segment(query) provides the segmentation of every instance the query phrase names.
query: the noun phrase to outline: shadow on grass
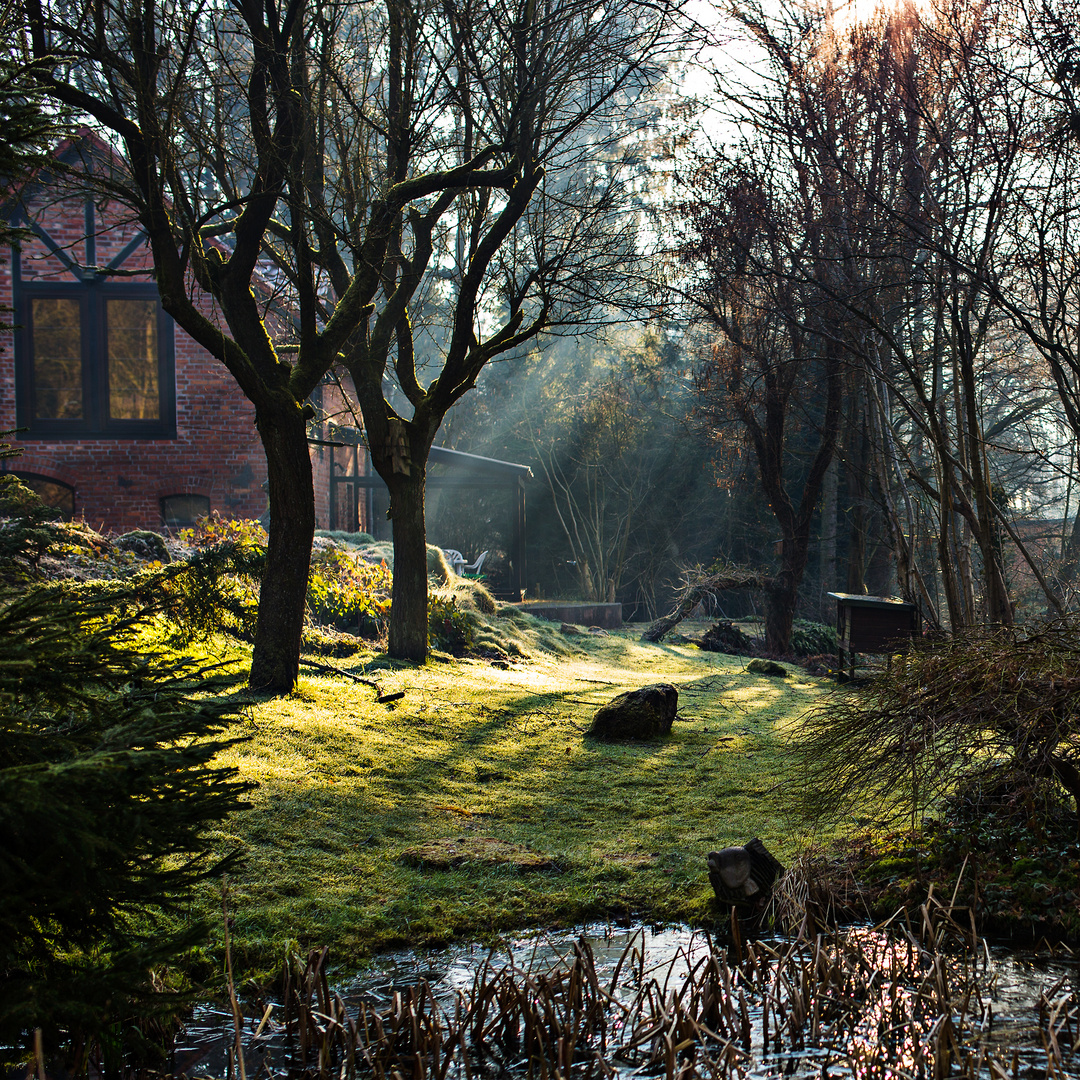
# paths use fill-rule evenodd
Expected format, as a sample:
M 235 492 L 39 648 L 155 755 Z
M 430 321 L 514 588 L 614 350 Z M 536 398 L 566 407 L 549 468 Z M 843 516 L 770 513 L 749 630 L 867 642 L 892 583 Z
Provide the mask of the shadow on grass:
M 407 941 L 416 944 L 611 915 L 700 921 L 712 908 L 704 858 L 708 850 L 759 835 L 781 852 L 795 830 L 776 782 L 781 760 L 775 727 L 801 700 L 794 687 L 728 668 L 691 677 L 656 674 L 676 684 L 694 712 L 664 739 L 646 743 L 607 743 L 583 735 L 593 710 L 623 689 L 642 684 L 639 669 L 609 681 L 566 677 L 571 686 L 537 688 L 495 684 L 476 688 L 482 671 L 416 672 L 421 681 L 393 708 L 375 704 L 372 689 L 331 677 L 309 690 L 314 702 L 291 702 L 260 710 L 258 804 L 231 826 L 250 848 L 237 931 L 243 951 L 255 960 L 289 936 L 311 944 L 344 945 L 353 957 Z M 518 865 L 465 860 L 451 870 L 427 870 L 406 854 L 424 844 L 458 839 L 490 839 L 544 855 L 557 870 L 522 870 Z

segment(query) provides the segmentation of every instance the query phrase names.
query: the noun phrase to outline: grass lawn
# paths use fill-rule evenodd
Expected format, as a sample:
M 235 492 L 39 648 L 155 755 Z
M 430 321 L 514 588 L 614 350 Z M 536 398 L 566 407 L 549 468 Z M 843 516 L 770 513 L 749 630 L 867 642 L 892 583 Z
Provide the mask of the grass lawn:
M 835 687 L 790 665 L 787 680 L 748 673 L 745 659 L 701 651 L 692 645 L 640 643 L 640 630 L 564 637 L 548 623 L 524 661 L 502 668 L 477 660 L 434 659 L 422 666 L 391 665 L 384 659 L 362 654 L 334 664 L 378 681 L 383 696 L 400 690 L 404 697 L 380 705 L 374 689 L 338 675 L 304 672 L 294 694 L 252 706 L 239 727 L 252 737 L 228 753 L 245 778 L 255 783 L 251 808 L 227 820 L 220 834 L 221 846 L 241 845 L 247 861 L 230 882 L 234 962 L 247 971 L 266 971 L 279 964 L 286 945 L 329 945 L 336 964 L 350 968 L 377 951 L 402 945 L 425 946 L 531 926 L 552 926 L 605 917 L 708 922 L 715 918 L 705 861 L 707 851 L 759 836 L 783 862 L 795 856 L 811 839 L 791 815 L 780 750 L 784 731 Z M 659 681 L 672 682 L 679 690 L 679 718 L 669 739 L 649 744 L 603 744 L 583 736 L 596 708 L 624 690 Z M 207 894 L 194 901 L 209 908 L 221 899 Z M 518 630 L 538 621 L 517 614 Z

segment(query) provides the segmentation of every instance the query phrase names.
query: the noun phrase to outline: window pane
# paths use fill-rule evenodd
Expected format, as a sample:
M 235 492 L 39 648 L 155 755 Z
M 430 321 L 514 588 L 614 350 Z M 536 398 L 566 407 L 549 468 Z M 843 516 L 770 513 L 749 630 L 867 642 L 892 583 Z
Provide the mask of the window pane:
M 158 380 L 157 303 L 154 298 L 139 299 L 108 299 L 107 304 L 107 350 L 109 389 L 109 415 L 111 419 L 155 420 L 160 418 L 160 402 Z
M 72 521 L 74 514 L 74 490 L 69 485 L 43 477 L 16 472 L 20 479 L 38 495 L 46 506 L 59 510 L 63 520 Z
M 31 315 L 33 351 L 34 410 L 35 419 L 79 419 L 83 417 L 82 357 L 80 302 L 74 298 L 33 298 Z
M 164 524 L 169 527 L 193 526 L 198 518 L 209 516 L 210 510 L 209 498 L 205 496 L 189 494 L 168 496 L 161 498 L 162 517 Z

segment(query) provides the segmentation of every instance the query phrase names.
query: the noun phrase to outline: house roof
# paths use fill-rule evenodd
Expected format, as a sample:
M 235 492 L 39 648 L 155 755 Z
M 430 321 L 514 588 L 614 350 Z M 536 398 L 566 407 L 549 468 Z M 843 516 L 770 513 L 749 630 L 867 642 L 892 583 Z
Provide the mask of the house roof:
M 26 176 L 11 183 L 4 198 L 0 203 L 0 216 L 14 224 L 29 223 L 25 207 L 39 192 L 56 183 L 59 172 L 71 173 L 79 163 L 87 167 L 94 162 L 101 162 L 113 167 L 126 168 L 126 163 L 117 150 L 90 128 L 84 126 L 58 143 L 51 155 L 54 165 L 42 165 Z
M 6 197 L 0 198 L 0 217 L 16 227 L 25 226 L 49 247 L 72 274 L 85 279 L 112 273 L 131 253 L 150 241 L 142 228 L 118 257 L 107 267 L 78 267 L 32 218 L 28 212 L 29 204 L 42 192 L 62 178 L 71 186 L 66 195 L 88 195 L 92 189 L 88 184 L 80 190 L 79 172 L 89 173 L 99 164 L 107 170 L 127 172 L 127 162 L 122 153 L 91 127 L 82 125 L 76 132 L 60 141 L 51 155 L 56 166 L 43 166 L 10 187 Z M 280 281 L 275 281 L 276 271 L 266 260 L 260 259 L 251 281 L 257 297 L 266 304 L 266 313 L 273 313 L 288 323 L 296 325 L 299 319 L 289 302 L 280 296 Z M 217 248 L 226 259 L 231 253 L 230 247 L 217 236 L 203 240 L 207 246 Z

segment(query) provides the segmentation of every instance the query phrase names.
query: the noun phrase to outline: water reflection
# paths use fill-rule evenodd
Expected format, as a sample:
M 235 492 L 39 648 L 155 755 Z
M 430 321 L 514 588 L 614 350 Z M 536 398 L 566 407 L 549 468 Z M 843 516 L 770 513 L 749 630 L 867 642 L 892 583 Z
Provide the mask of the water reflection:
M 1077 962 L 1068 955 L 1039 957 L 976 944 L 976 948 L 946 949 L 910 934 L 859 927 L 803 944 L 780 938 L 756 942 L 730 957 L 708 935 L 685 928 L 590 926 L 572 933 L 526 935 L 506 940 L 497 951 L 472 945 L 431 953 L 403 952 L 381 957 L 371 972 L 328 995 L 313 978 L 286 1010 L 280 1002 L 244 1021 L 241 1040 L 246 1077 L 383 1075 L 463 1077 L 515 1075 L 545 1078 L 666 1076 L 668 1080 L 857 1077 L 1080 1077 Z M 238 1076 L 232 1013 L 208 1006 L 197 1010 L 176 1051 L 175 1070 L 190 1076 Z

